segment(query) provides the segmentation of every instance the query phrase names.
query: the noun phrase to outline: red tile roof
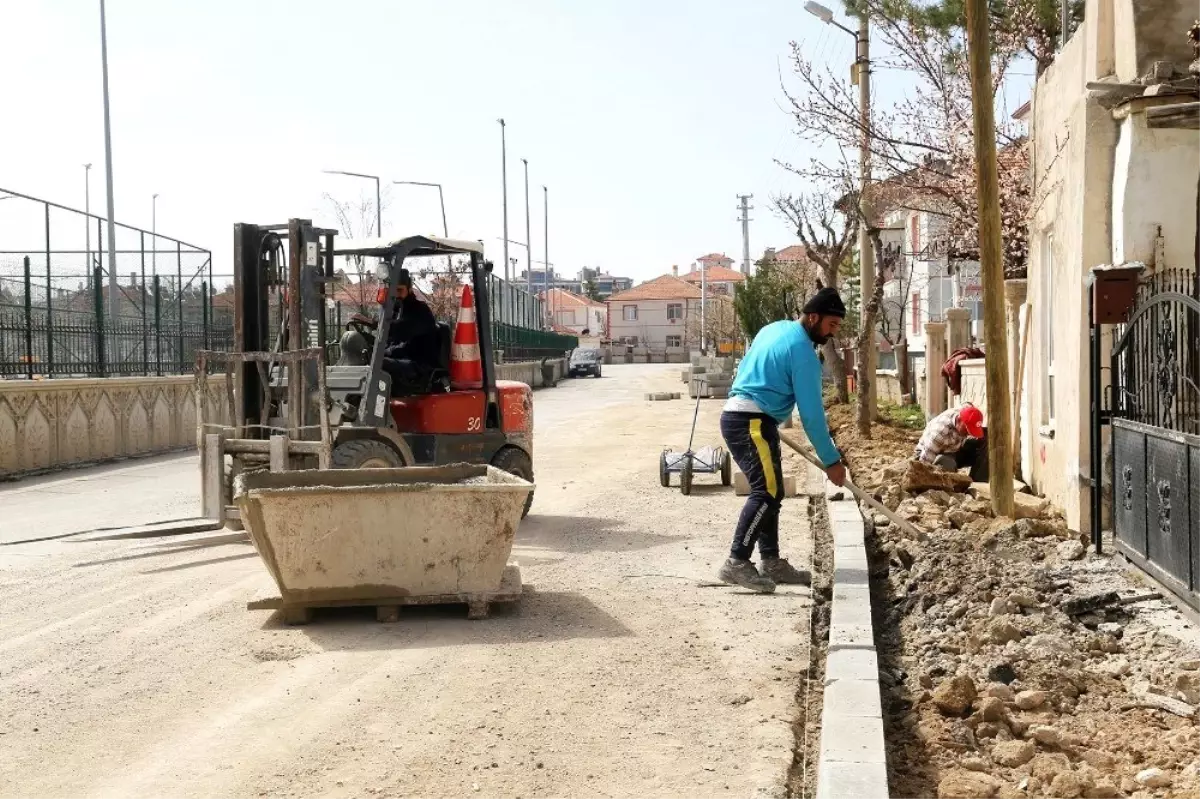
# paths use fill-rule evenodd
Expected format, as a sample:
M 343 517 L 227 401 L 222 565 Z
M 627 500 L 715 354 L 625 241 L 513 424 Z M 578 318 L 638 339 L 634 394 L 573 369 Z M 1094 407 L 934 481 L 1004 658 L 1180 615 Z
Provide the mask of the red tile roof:
M 806 248 L 802 245 L 791 245 L 775 253 L 776 260 L 780 262 L 799 262 L 804 263 L 808 262 L 809 258 Z
M 745 276 L 741 272 L 720 266 L 710 266 L 707 270 L 707 282 L 740 282 L 745 280 Z M 684 275 L 680 275 L 680 279 L 699 285 L 702 279 L 700 270 L 695 270 Z
M 695 285 L 675 276 L 668 274 L 651 280 L 607 298 L 609 303 L 616 302 L 644 300 L 648 301 L 653 300 L 701 299 L 700 289 Z
M 698 261 L 731 261 L 733 260 L 723 253 L 710 253 L 695 259 Z
M 593 306 L 604 307 L 604 303 L 595 301 L 583 296 L 564 289 L 552 288 L 550 291 L 550 301 L 552 305 L 559 306 L 566 304 L 581 306 Z M 546 292 L 539 292 L 537 296 L 545 301 Z

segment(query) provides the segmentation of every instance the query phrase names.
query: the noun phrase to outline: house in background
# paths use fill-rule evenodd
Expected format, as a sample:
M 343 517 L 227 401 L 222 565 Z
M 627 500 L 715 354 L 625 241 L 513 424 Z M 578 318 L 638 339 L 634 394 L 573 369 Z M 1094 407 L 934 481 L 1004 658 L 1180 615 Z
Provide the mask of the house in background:
M 607 298 L 609 340 L 651 349 L 683 348 L 694 345 L 700 315 L 701 293 L 699 287 L 672 275 L 664 275 Z
M 683 275 L 678 275 L 678 266 L 672 266 L 672 274 L 698 287 L 704 286 L 710 294 L 715 294 L 733 298 L 734 288 L 745 281 L 746 277 L 743 273 L 720 265 L 709 265 L 705 271 L 701 271 L 704 267 L 704 262 L 700 261 L 698 267 Z
M 578 295 L 587 296 L 589 284 L 595 287 L 597 293 L 602 300 L 615 293 L 631 288 L 634 282 L 632 278 L 616 276 L 602 271 L 597 268 L 582 268 L 574 279 L 558 275 L 552 266 L 548 271 L 543 269 L 524 271 L 511 283 L 523 289 L 528 284 L 533 292 L 543 292 L 547 286 L 551 289 L 562 289 Z
M 597 302 L 575 293 L 561 289 L 552 288 L 548 293 L 540 292 L 537 296 L 542 299 L 556 331 L 588 338 L 601 338 L 605 336 L 608 310 L 604 302 Z

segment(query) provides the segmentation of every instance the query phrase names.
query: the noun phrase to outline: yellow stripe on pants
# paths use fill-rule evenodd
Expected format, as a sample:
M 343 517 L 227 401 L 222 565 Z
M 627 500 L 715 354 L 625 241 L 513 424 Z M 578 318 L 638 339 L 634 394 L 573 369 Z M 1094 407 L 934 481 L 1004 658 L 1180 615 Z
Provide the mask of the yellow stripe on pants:
M 766 490 L 773 498 L 776 494 L 777 484 L 770 448 L 763 436 L 761 428 L 762 424 L 761 419 L 755 418 L 750 420 L 750 434 L 760 458 L 766 482 Z

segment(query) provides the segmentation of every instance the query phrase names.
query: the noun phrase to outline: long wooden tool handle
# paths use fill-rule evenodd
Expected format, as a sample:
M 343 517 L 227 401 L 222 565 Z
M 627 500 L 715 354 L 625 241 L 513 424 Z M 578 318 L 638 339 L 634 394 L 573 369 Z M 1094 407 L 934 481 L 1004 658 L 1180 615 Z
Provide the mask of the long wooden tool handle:
M 844 487 L 848 489 L 856 498 L 886 517 L 907 534 L 917 540 L 924 540 L 928 537 L 924 532 L 896 514 L 869 494 L 858 487 L 847 477 Z M 781 435 L 780 439 L 807 461 L 824 472 L 824 467 L 815 457 L 798 444 L 787 437 Z

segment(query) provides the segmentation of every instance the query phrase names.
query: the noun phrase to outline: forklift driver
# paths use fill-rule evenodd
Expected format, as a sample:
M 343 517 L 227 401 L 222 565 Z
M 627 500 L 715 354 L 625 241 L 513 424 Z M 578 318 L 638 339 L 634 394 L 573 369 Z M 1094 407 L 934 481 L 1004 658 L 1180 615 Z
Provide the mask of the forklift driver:
M 395 289 L 396 300 L 394 315 L 389 328 L 383 367 L 392 378 L 392 395 L 409 395 L 426 391 L 430 375 L 438 363 L 438 340 L 436 319 L 428 305 L 416 297 L 412 287 L 411 274 L 406 270 L 402 270 Z

